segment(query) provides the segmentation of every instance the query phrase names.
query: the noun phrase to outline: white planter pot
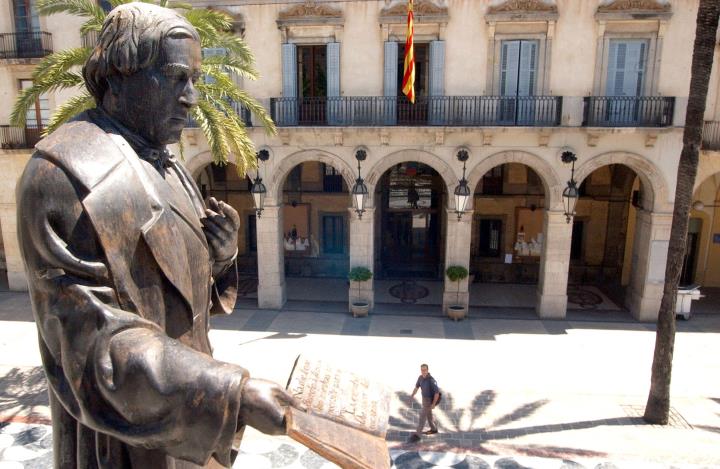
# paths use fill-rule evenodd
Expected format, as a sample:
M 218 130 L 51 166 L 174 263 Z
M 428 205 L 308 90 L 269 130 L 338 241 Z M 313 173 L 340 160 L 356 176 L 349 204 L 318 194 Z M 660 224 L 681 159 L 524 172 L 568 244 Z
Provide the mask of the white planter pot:
M 463 305 L 449 305 L 446 311 L 449 318 L 455 320 L 453 321 L 461 320 L 465 318 L 467 314 L 467 307 Z
M 369 311 L 369 303 L 364 301 L 356 301 L 351 303 L 350 311 L 354 317 L 364 317 L 368 315 Z

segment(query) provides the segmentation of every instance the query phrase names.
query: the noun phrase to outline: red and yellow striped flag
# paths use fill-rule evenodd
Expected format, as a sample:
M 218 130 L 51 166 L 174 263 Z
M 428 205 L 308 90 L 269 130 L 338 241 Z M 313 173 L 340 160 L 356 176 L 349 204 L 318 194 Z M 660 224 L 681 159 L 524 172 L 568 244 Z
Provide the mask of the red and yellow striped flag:
M 406 39 L 404 57 L 404 65 L 403 72 L 402 91 L 408 98 L 411 103 L 414 103 L 415 99 L 415 92 L 414 88 L 415 78 L 415 64 L 413 40 L 414 26 L 413 4 L 413 0 L 408 0 L 408 13 Z

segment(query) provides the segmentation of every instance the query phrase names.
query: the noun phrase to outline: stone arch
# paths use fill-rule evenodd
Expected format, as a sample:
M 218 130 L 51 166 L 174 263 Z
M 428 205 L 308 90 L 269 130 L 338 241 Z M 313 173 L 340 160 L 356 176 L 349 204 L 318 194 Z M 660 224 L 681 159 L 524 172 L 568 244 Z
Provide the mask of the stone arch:
M 184 164 L 186 168 L 193 178 L 195 179 L 198 177 L 201 170 L 214 161 L 211 151 L 205 151 L 188 158 Z
M 646 158 L 636 154 L 628 152 L 617 151 L 597 155 L 582 163 L 575 171 L 575 178 L 579 186 L 592 172 L 604 166 L 615 164 L 622 164 L 632 169 L 640 179 L 643 187 L 647 190 L 643 202 L 643 208 L 655 212 L 672 212 L 672 204 L 669 200 L 668 185 L 659 168 Z
M 529 167 L 538 174 L 543 184 L 546 209 L 550 209 L 562 205 L 561 196 L 563 187 L 556 172 L 550 164 L 542 158 L 534 154 L 521 151 L 503 151 L 489 156 L 483 159 L 471 169 L 467 178 L 470 189 L 474 192 L 476 187 L 483 175 L 495 167 L 507 163 L 517 163 L 525 165 Z M 472 209 L 473 198 L 471 197 L 468 203 L 468 210 Z
M 380 179 L 387 170 L 398 164 L 405 162 L 413 161 L 425 164 L 433 168 L 442 177 L 449 195 L 451 194 L 458 182 L 459 178 L 450 166 L 437 155 L 422 150 L 406 149 L 380 157 L 379 161 L 373 165 L 367 173 L 366 180 L 369 192 L 368 201 L 368 207 L 374 207 L 374 195 L 376 186 Z M 454 198 L 449 196 L 447 202 L 449 208 L 454 208 Z
M 698 190 L 701 185 L 709 179 L 719 174 L 720 174 L 720 158 L 714 156 L 710 156 L 710 153 L 703 151 L 700 155 L 699 163 L 695 183 L 693 189 L 693 194 Z
M 268 184 L 268 202 L 272 203 L 276 203 L 282 199 L 282 195 L 283 185 L 287 176 L 294 167 L 305 162 L 319 162 L 327 164 L 340 171 L 349 190 L 351 189 L 355 181 L 354 169 L 344 160 L 338 155 L 321 150 L 315 149 L 313 150 L 303 150 L 285 157 L 280 162 L 266 179 Z

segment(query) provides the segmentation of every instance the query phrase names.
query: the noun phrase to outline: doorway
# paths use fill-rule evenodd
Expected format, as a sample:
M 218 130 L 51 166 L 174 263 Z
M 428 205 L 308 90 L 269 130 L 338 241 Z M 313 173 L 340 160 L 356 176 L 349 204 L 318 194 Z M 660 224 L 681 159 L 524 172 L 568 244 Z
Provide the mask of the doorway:
M 377 196 L 382 206 L 380 217 L 379 230 L 380 242 L 379 269 L 375 269 L 382 278 L 425 279 L 440 279 L 443 262 L 442 243 L 444 184 L 438 173 L 429 166 L 414 161 L 396 165 L 385 173 L 380 182 Z

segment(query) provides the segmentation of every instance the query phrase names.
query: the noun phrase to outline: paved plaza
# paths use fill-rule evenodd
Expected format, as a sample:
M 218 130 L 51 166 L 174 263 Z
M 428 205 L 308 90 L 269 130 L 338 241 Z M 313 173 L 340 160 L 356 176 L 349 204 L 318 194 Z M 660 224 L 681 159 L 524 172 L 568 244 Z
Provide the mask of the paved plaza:
M 640 419 L 647 394 L 654 339 L 654 324 L 638 323 L 622 312 L 570 312 L 565 320 L 539 320 L 510 308 L 489 309 L 457 323 L 406 306 L 356 320 L 348 314 L 304 310 L 301 303 L 292 310 L 275 312 L 239 307 L 232 316 L 215 318 L 211 335 L 217 358 L 246 366 L 254 376 L 285 382 L 297 354 L 319 356 L 385 383 L 394 391 L 388 441 L 396 468 L 621 468 L 720 467 L 720 311 L 705 310 L 688 321 L 679 321 L 674 363 L 671 424 L 664 427 L 647 425 Z M 27 294 L 0 292 L 0 469 L 51 468 L 51 439 L 46 391 Z M 251 429 L 247 430 L 235 468 L 325 468 L 334 466 L 286 437 L 269 438 Z M 409 399 L 421 362 L 428 362 L 444 393 L 443 401 L 436 413 L 441 432 L 413 444 L 407 442 L 419 414 L 418 401 Z

